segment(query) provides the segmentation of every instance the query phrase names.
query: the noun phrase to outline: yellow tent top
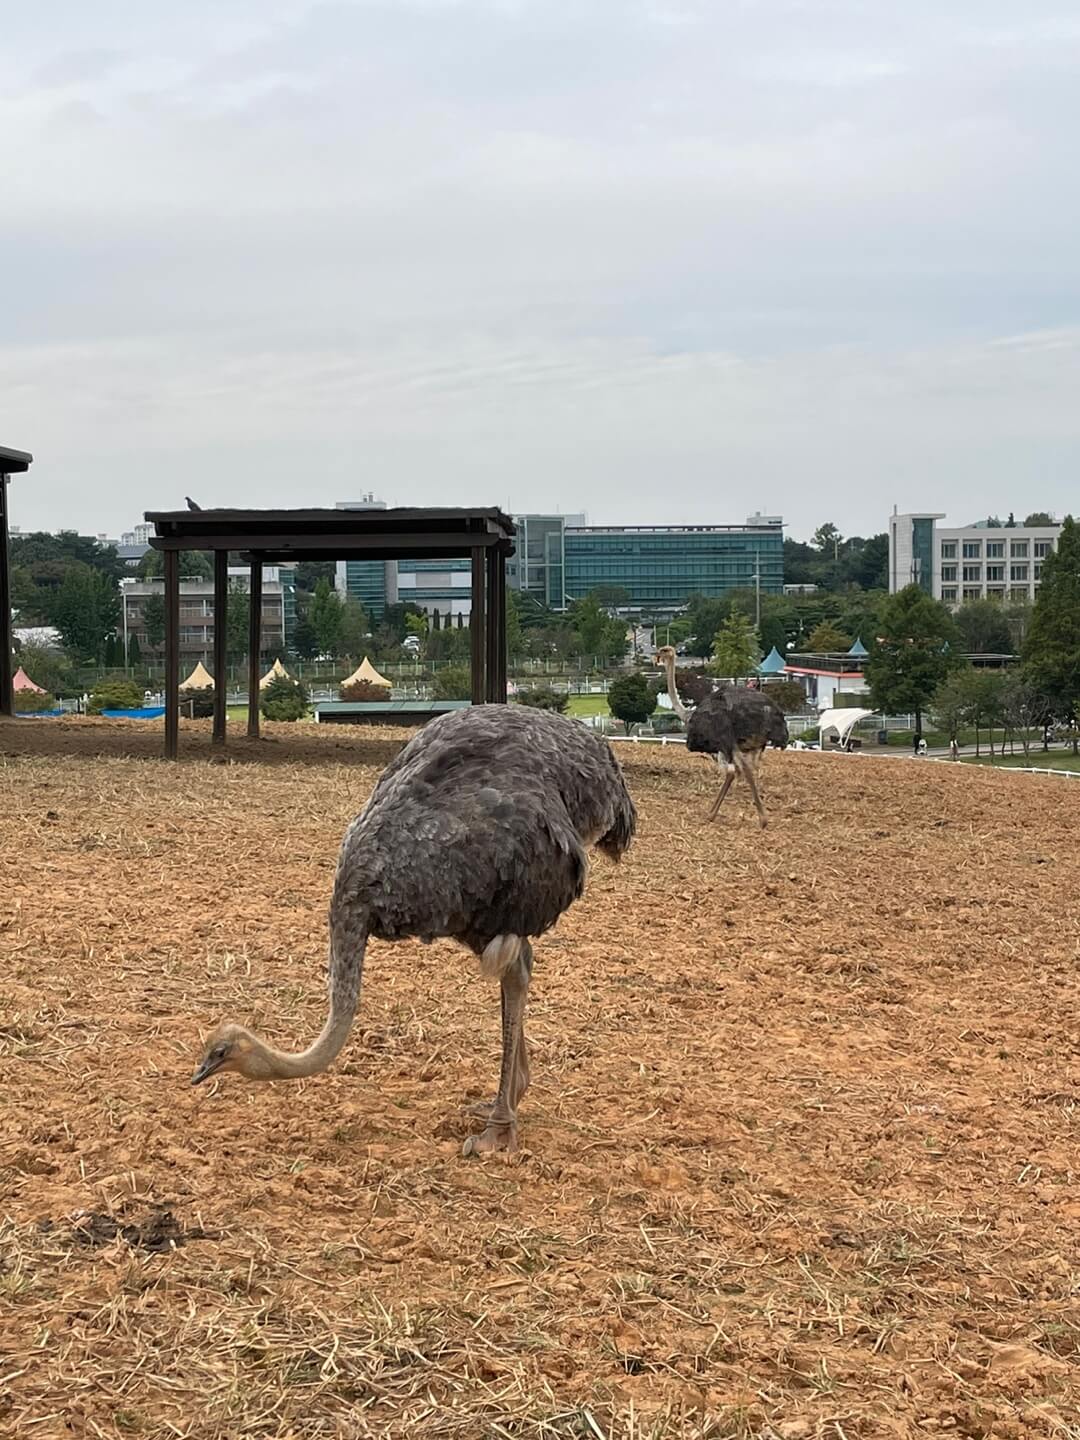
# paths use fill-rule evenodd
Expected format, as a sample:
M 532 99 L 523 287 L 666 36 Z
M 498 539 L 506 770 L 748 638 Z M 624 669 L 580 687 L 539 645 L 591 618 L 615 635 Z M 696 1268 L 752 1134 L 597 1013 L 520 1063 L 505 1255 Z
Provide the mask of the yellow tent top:
M 212 687 L 214 683 L 213 678 L 200 661 L 190 675 L 178 687 L 181 691 L 191 689 L 203 689 Z
M 265 688 L 276 677 L 290 678 L 289 673 L 283 665 L 280 658 L 276 658 L 272 666 L 262 678 L 260 681 L 260 689 Z
M 381 675 L 373 666 L 366 655 L 361 664 L 342 684 L 347 685 L 364 681 L 375 686 L 389 689 L 392 688 L 392 682 Z

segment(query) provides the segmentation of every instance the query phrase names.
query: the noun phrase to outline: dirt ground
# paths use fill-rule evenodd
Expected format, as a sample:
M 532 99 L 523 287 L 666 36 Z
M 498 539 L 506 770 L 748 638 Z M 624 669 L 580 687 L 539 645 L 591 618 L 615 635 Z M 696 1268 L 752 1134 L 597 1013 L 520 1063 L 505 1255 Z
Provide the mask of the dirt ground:
M 226 764 L 212 764 L 205 726 L 185 726 L 179 767 L 154 759 L 161 736 L 122 722 L 15 722 L 0 729 L 0 1433 L 34 1437 L 602 1437 L 1007 1437 L 1080 1436 L 1080 1191 L 1075 1187 L 1080 1108 L 1080 785 L 900 759 L 772 752 L 762 766 L 771 829 L 761 832 L 741 790 L 704 829 L 714 772 L 676 748 L 619 748 L 641 815 L 640 837 L 620 868 L 596 861 L 586 897 L 539 946 L 528 1026 L 534 1062 L 518 1156 L 462 1160 L 463 1102 L 491 1092 L 498 1062 L 498 996 L 452 944 L 370 946 L 360 1015 L 344 1064 L 302 1084 L 258 1088 L 234 1077 L 191 1090 L 199 1034 L 223 1016 L 255 1024 L 278 1043 L 308 1042 L 323 1022 L 326 907 L 338 842 L 401 733 L 277 728 L 256 748 L 237 741 Z

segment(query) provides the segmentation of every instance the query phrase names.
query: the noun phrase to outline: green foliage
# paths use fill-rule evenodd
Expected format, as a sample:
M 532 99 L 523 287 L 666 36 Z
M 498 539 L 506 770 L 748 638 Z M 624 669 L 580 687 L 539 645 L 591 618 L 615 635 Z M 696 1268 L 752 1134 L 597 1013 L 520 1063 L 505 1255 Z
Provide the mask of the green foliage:
M 336 568 L 335 561 L 302 561 L 295 566 L 295 583 L 297 591 L 312 595 L 320 579 L 324 579 L 330 584 L 334 583 Z
M 23 714 L 42 713 L 56 709 L 56 700 L 54 696 L 48 693 L 40 694 L 36 692 L 21 690 L 14 693 L 14 708 L 16 713 Z
M 517 695 L 517 702 L 526 706 L 550 711 L 561 714 L 566 714 L 569 706 L 569 696 L 548 686 L 537 686 L 532 688 L 520 690 Z
M 68 568 L 52 606 L 53 623 L 59 631 L 66 647 L 83 661 L 104 661 L 108 638 L 115 634 L 120 618 L 120 598 L 115 583 L 104 573 L 79 563 Z
M 408 611 L 405 617 L 405 634 L 414 636 L 422 641 L 427 637 L 429 629 L 429 622 L 426 614 Z
M 87 569 L 103 577 L 113 589 L 126 571 L 114 547 L 103 545 L 94 538 L 69 532 L 52 535 L 41 531 L 10 537 L 12 604 L 25 624 L 56 624 L 54 605 L 68 572 L 74 568 Z
M 786 714 L 798 712 L 806 708 L 806 695 L 802 686 L 797 680 L 782 679 L 765 683 L 762 688 L 764 694 Z
M 341 644 L 344 621 L 344 606 L 341 598 L 331 586 L 329 581 L 324 577 L 319 579 L 307 612 L 307 618 L 314 634 L 317 655 L 337 658 L 341 653 Z
M 249 650 L 251 607 L 251 601 L 248 586 L 243 580 L 233 576 L 228 585 L 226 634 L 227 653 L 233 657 L 246 656 Z
M 74 690 L 71 664 L 66 654 L 50 647 L 15 642 L 15 667 L 22 667 L 31 680 L 53 695 L 62 695 Z
M 191 551 L 180 551 L 178 559 L 179 577 L 184 580 L 209 580 L 213 578 L 213 559 L 208 553 Z M 159 578 L 164 575 L 164 551 L 150 549 L 143 556 L 139 563 L 137 574 L 141 579 Z
M 612 715 L 624 722 L 627 726 L 644 723 L 652 714 L 656 706 L 656 691 L 648 682 L 643 674 L 634 673 L 617 678 L 610 686 L 608 692 L 608 704 Z
M 142 662 L 142 656 L 140 643 L 137 633 L 133 633 L 129 635 L 128 644 L 128 654 L 126 658 L 126 663 L 132 667 L 138 667 Z
M 917 728 L 921 728 L 921 713 L 955 664 L 953 653 L 957 637 L 955 627 L 947 609 L 913 583 L 892 596 L 882 607 L 877 645 L 872 649 L 864 668 L 875 708 L 888 713 L 911 711 L 915 712 Z
M 134 682 L 113 680 L 100 682 L 90 695 L 88 713 L 99 714 L 106 709 L 137 709 L 143 706 L 143 693 Z
M 1047 698 L 1058 719 L 1075 720 L 1080 699 L 1080 529 L 1070 515 L 1063 523 L 1056 548 L 1043 563 L 1041 587 L 1035 601 L 1023 648 L 1024 672 L 1028 682 Z
M 506 594 L 506 613 L 507 653 L 511 656 L 519 655 L 523 652 L 524 634 L 522 623 L 520 593 L 512 588 L 508 588 Z
M 667 734 L 680 733 L 683 729 L 683 724 L 679 716 L 673 712 L 659 709 L 652 715 L 651 726 L 653 731 L 658 734 Z
M 262 691 L 260 702 L 260 713 L 268 720 L 293 722 L 304 718 L 308 711 L 309 697 L 307 689 L 301 682 L 290 677 L 276 675 Z
M 447 666 L 436 673 L 433 685 L 434 698 L 438 700 L 471 700 L 472 687 L 470 670 L 463 666 Z
M 179 701 L 183 712 L 194 718 L 211 718 L 214 712 L 214 686 L 188 688 L 179 692 Z
M 737 678 L 752 674 L 762 656 L 757 634 L 750 619 L 739 610 L 734 610 L 718 631 L 713 642 L 712 662 L 709 667 L 712 674 L 725 677 Z
M 425 658 L 437 664 L 469 664 L 471 649 L 471 635 L 468 629 L 453 629 L 447 628 L 429 633 L 424 646 Z
M 164 645 L 166 615 L 163 595 L 155 592 L 147 597 L 142 609 L 143 625 L 147 643 L 153 650 L 158 650 Z
M 292 651 L 299 659 L 310 660 L 315 658 L 318 652 L 318 643 L 314 628 L 306 615 L 300 614 L 297 619 L 293 632 Z
M 1054 517 L 1048 512 L 1034 512 L 1026 517 L 1023 523 L 1025 527 L 1046 527 L 1056 524 Z
M 959 634 L 959 645 L 965 654 L 1012 654 L 1013 645 L 1008 618 L 1001 604 L 997 601 L 986 599 L 965 603 L 954 613 L 954 621 Z
M 784 540 L 784 578 L 788 584 L 815 584 L 821 591 L 836 592 L 855 585 L 864 590 L 885 590 L 888 583 L 888 537 L 885 532 L 866 538 L 856 536 L 838 540 L 834 547 L 833 526 L 821 526 L 816 534 L 814 545 L 788 539 Z M 825 545 L 816 543 L 819 536 L 825 539 Z
M 851 638 L 841 630 L 830 620 L 822 620 L 809 635 L 808 646 L 809 651 L 825 654 L 847 651 L 852 643 Z
M 570 639 L 570 653 L 583 656 L 596 656 L 608 661 L 623 657 L 627 651 L 626 622 L 610 615 L 593 593 L 570 605 L 567 615 L 567 623 L 572 633 Z
M 369 627 L 367 615 L 360 603 L 350 596 L 344 599 L 340 636 L 341 653 L 355 660 L 361 659 L 369 637 Z
M 367 703 L 386 702 L 390 701 L 392 692 L 389 687 L 380 686 L 366 680 L 359 680 L 340 685 L 339 694 L 341 700 L 356 703 Z

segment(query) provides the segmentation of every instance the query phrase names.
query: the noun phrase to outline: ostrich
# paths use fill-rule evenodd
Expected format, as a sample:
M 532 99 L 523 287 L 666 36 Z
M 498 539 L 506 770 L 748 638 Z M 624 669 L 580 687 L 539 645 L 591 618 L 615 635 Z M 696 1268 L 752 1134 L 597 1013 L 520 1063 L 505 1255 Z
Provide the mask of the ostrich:
M 712 690 L 693 711 L 689 711 L 679 696 L 675 680 L 675 650 L 667 645 L 657 651 L 657 658 L 666 672 L 668 693 L 674 710 L 687 726 L 687 750 L 714 756 L 726 769 L 725 780 L 707 818 L 714 820 L 735 777 L 736 769 L 741 770 L 749 786 L 762 828 L 768 825 L 757 785 L 757 768 L 761 753 L 770 743 L 784 749 L 788 742 L 786 721 L 777 706 L 759 691 L 735 687 L 724 687 Z
M 329 914 L 328 1016 L 318 1039 L 300 1054 L 278 1051 L 238 1024 L 223 1023 L 208 1039 L 191 1084 L 230 1069 L 252 1080 L 296 1079 L 325 1071 L 343 1048 L 357 1009 L 367 937 L 385 940 L 455 938 L 479 956 L 482 974 L 501 982 L 502 1056 L 497 1095 L 491 1104 L 476 1109 L 487 1121 L 482 1133 L 465 1141 L 465 1155 L 517 1148 L 517 1107 L 530 1079 L 523 1020 L 534 956 L 529 939 L 547 931 L 583 892 L 591 845 L 616 862 L 632 843 L 637 813 L 609 744 L 576 721 L 534 708 L 500 705 L 463 710 L 438 717 L 417 734 L 384 770 L 362 812 L 347 828 L 339 855 Z

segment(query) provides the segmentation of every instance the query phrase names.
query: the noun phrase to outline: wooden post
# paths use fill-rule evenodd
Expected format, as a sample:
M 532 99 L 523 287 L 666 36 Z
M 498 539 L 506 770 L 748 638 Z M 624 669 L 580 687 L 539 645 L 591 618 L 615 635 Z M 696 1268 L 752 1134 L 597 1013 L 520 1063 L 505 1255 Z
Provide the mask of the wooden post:
M 474 705 L 484 704 L 486 696 L 485 673 L 486 637 L 485 616 L 486 572 L 484 548 L 479 546 L 473 546 L 471 554 L 471 604 L 470 627 L 471 657 L 471 700 Z
M 227 710 L 228 606 L 228 552 L 224 550 L 214 550 L 214 594 L 213 598 L 214 624 L 213 656 L 214 674 L 214 701 L 212 745 L 223 746 L 226 740 Z
M 263 566 L 261 558 L 252 556 L 250 563 L 249 596 L 250 609 L 248 669 L 248 713 L 247 734 L 249 739 L 260 739 L 260 658 Z
M 0 715 L 9 716 L 14 715 L 12 637 L 10 589 L 9 573 L 8 475 L 0 473 Z
M 487 583 L 487 637 L 486 651 L 487 676 L 486 697 L 488 703 L 505 703 L 506 696 L 505 680 L 500 678 L 504 673 L 505 625 L 504 594 L 505 578 L 505 561 L 497 544 L 489 547 L 486 555 Z
M 165 758 L 174 760 L 178 758 L 179 684 L 179 554 L 175 549 L 168 549 L 164 552 L 165 626 Z

